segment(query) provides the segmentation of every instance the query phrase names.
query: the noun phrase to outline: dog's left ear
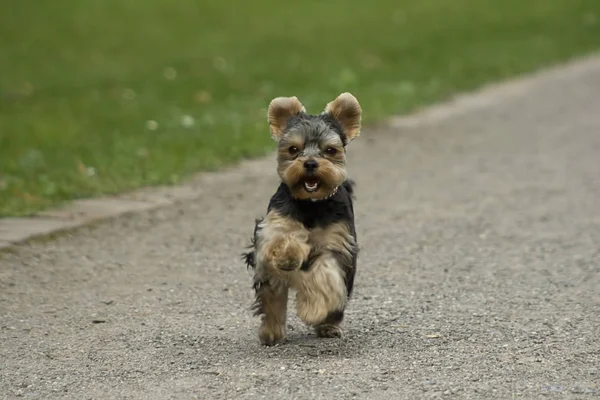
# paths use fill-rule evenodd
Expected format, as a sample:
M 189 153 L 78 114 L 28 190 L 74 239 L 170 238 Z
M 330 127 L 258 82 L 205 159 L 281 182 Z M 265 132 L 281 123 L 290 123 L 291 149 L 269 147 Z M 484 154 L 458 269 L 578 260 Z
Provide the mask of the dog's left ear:
M 360 135 L 362 111 L 360 104 L 352 94 L 346 92 L 339 95 L 336 99 L 326 105 L 325 113 L 329 114 L 339 122 L 349 142 L 351 141 Z

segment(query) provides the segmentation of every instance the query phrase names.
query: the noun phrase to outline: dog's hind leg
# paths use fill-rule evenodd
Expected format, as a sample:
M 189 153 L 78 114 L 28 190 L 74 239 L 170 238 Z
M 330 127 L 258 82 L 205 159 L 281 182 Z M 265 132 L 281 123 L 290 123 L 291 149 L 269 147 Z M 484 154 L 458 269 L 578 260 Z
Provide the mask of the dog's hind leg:
M 334 338 L 342 336 L 342 331 L 340 326 L 344 317 L 344 313 L 343 309 L 338 311 L 330 312 L 323 323 L 315 326 L 315 331 L 318 337 L 325 338 Z
M 294 285 L 298 292 L 296 298 L 298 316 L 307 324 L 315 327 L 324 324 L 339 324 L 341 320 L 339 312 L 343 310 L 347 301 L 347 291 L 344 278 L 344 273 L 339 266 L 335 257 L 330 253 L 324 253 L 315 260 L 309 270 L 300 272 L 294 282 Z M 327 317 L 332 317 L 329 321 Z

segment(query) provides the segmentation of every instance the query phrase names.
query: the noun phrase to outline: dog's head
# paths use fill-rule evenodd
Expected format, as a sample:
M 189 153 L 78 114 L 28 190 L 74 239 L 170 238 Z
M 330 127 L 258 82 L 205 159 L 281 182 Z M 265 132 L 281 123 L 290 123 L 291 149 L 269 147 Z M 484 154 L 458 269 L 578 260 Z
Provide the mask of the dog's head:
M 323 113 L 316 115 L 307 114 L 305 108 L 296 97 L 279 97 L 272 100 L 268 110 L 268 120 L 272 137 L 278 142 L 278 173 L 284 183 L 289 187 L 294 198 L 314 201 L 327 198 L 333 195 L 346 178 L 346 146 L 360 134 L 362 110 L 356 98 L 351 93 L 343 93 L 327 105 Z

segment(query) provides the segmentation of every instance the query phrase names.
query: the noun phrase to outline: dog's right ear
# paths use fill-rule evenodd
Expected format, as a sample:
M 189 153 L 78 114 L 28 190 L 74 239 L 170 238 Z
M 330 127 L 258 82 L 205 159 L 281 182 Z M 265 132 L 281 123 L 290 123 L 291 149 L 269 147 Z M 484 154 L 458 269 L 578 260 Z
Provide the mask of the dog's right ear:
M 305 112 L 305 108 L 300 102 L 297 97 L 278 97 L 272 100 L 268 109 L 268 121 L 272 138 L 277 141 L 279 141 L 290 119 L 300 113 Z

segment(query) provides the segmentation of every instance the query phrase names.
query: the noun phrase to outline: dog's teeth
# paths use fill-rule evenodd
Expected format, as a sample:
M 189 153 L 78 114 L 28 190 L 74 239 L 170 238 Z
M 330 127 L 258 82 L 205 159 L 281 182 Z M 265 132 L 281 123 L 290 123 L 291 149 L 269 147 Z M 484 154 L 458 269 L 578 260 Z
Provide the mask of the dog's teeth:
M 315 183 L 310 184 L 306 182 L 305 184 L 305 188 L 309 191 L 313 191 L 317 189 L 318 185 L 319 184 L 315 182 Z

